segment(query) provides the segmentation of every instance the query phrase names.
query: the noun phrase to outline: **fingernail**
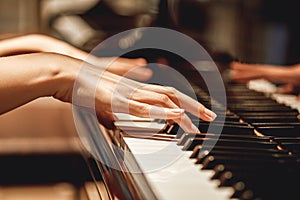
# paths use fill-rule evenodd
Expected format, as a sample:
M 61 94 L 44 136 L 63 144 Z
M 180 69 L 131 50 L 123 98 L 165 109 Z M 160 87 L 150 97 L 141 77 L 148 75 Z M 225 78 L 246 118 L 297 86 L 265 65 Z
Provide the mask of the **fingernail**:
M 184 109 L 176 108 L 171 108 L 170 111 L 174 113 L 184 113 Z
M 210 120 L 214 120 L 217 116 L 215 113 L 210 110 L 206 108 L 205 107 L 204 113 L 210 118 L 212 119 Z

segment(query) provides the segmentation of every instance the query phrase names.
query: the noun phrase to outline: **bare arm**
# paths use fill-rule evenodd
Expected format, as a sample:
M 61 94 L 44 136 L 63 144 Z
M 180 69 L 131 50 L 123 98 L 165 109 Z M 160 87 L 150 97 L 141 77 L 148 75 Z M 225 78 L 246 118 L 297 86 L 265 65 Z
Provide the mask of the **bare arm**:
M 50 52 L 57 53 L 73 57 L 81 60 L 85 60 L 89 57 L 88 61 L 92 64 L 98 67 L 103 68 L 111 72 L 119 75 L 123 75 L 127 77 L 142 81 L 147 80 L 152 77 L 152 71 L 145 67 L 147 63 L 145 59 L 142 58 L 130 59 L 118 57 L 98 57 L 89 55 L 89 53 L 82 50 L 73 46 L 68 43 L 53 37 L 41 34 L 29 34 L 25 35 L 12 37 L 6 39 L 0 40 L 0 56 L 14 55 L 19 54 L 25 53 L 46 52 Z M 111 63 L 108 67 L 107 63 Z
M 247 64 L 236 62 L 232 62 L 231 65 L 232 72 L 231 76 L 232 80 L 241 82 L 245 82 L 254 79 L 260 78 L 264 78 L 272 82 L 277 83 L 282 83 L 291 84 L 295 86 L 300 86 L 300 64 L 289 66 L 283 67 L 285 66 L 278 66 L 262 64 Z
M 0 42 L 0 56 L 4 56 L 13 54 L 13 55 L 18 53 L 21 52 L 52 52 L 59 53 L 67 55 L 81 59 L 85 59 L 86 58 L 88 54 L 85 52 L 61 40 L 46 35 L 40 34 L 29 34 L 27 35 L 20 35 L 3 39 Z
M 62 89 L 72 88 L 72 81 L 64 77 L 64 76 L 68 75 L 64 72 L 68 70 L 72 73 L 79 69 L 79 65 L 75 63 L 66 63 L 68 62 L 72 62 L 72 60 L 63 60 L 58 56 L 54 54 L 43 54 L 39 53 L 37 54 L 27 54 L 15 56 L 4 57 L 0 58 L 0 97 L 1 101 L 0 108 L 0 113 L 6 112 L 40 97 L 49 96 L 53 96 L 57 92 L 57 88 L 62 87 Z M 62 69 L 64 66 L 64 71 Z
M 104 126 L 111 127 L 114 118 L 113 112 L 122 112 L 131 114 L 142 117 L 160 117 L 164 119 L 171 119 L 180 124 L 184 130 L 194 132 L 198 130 L 184 112 L 184 110 L 191 113 L 196 116 L 207 121 L 212 121 L 216 116 L 213 112 L 207 109 L 200 103 L 172 88 L 154 85 L 145 84 L 128 79 L 97 68 L 81 60 L 59 54 L 49 53 L 36 53 L 1 58 L 0 67 L 0 100 L 1 98 L 0 111 L 1 114 L 27 103 L 37 98 L 47 96 L 51 96 L 62 101 L 75 104 L 79 106 L 88 107 L 95 110 L 99 120 Z M 81 69 L 85 69 L 84 75 L 77 79 Z M 95 105 L 88 105 L 91 98 Z M 73 86 L 76 80 L 77 86 L 74 90 Z M 77 96 L 77 102 L 72 98 Z

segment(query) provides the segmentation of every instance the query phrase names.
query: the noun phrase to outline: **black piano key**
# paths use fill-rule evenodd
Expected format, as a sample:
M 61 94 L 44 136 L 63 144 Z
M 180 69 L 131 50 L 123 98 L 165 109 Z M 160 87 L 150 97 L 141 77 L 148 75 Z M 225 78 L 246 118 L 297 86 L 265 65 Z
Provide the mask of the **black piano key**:
M 233 186 L 234 185 L 238 183 L 243 181 L 247 187 L 240 194 L 239 198 L 242 199 L 250 199 L 257 198 L 263 195 L 263 197 L 266 190 L 265 187 L 276 189 L 275 188 L 279 189 L 282 187 L 279 187 L 275 180 L 278 178 L 280 181 L 279 177 L 275 177 L 274 175 L 280 171 L 270 170 L 239 170 L 237 171 L 227 171 L 222 174 L 219 179 L 220 183 L 219 187 Z M 245 193 L 248 192 L 251 191 L 251 195 Z M 268 195 L 272 196 L 272 194 L 267 194 Z M 285 190 L 283 185 L 283 190 Z M 266 192 L 270 193 L 270 191 Z M 256 183 L 256 185 L 253 184 Z
M 255 152 L 259 153 L 262 152 L 270 153 L 283 154 L 291 154 L 289 153 L 291 152 L 286 149 L 281 149 L 269 148 L 271 149 L 265 148 L 255 148 L 243 147 L 225 146 L 214 146 L 213 148 L 209 147 L 206 147 L 202 145 L 196 145 L 193 150 L 192 155 L 191 153 L 190 158 L 197 158 L 199 153 L 202 151 L 211 151 L 215 150 L 226 151 L 230 151 Z
M 285 106 L 278 104 L 280 105 L 268 105 L 270 106 L 261 105 L 258 103 L 257 105 L 249 106 L 241 104 L 235 105 L 228 105 L 229 109 L 236 113 L 242 113 L 249 112 L 247 113 L 260 112 L 272 112 L 276 111 L 276 113 L 285 112 L 289 112 L 294 111 L 289 107 Z M 294 110 L 295 112 L 297 111 L 295 110 Z
M 298 185 L 293 183 L 300 179 L 299 173 L 289 173 L 288 169 L 277 167 L 275 166 L 274 168 L 257 171 L 257 176 L 251 176 L 243 175 L 236 173 L 234 174 L 243 178 L 242 182 L 246 185 L 245 190 L 240 192 L 239 198 L 245 199 L 243 196 L 246 191 L 250 190 L 255 194 L 253 195 L 262 199 L 293 199 L 298 193 Z M 237 181 L 234 185 L 238 183 Z
M 220 115 L 217 113 L 216 112 L 217 116 L 213 122 L 240 122 L 240 120 L 241 118 L 236 115 L 227 115 L 229 114 L 224 115 Z M 205 122 L 205 121 L 197 119 L 196 120 L 192 120 L 194 123 Z
M 216 159 L 220 163 L 225 163 L 225 170 L 229 172 L 223 175 L 223 185 L 232 185 L 235 191 L 232 197 L 240 199 L 280 199 L 285 199 L 282 194 L 292 197 L 293 189 L 289 188 L 289 179 L 299 180 L 299 175 L 292 176 L 296 172 L 300 170 L 299 166 L 291 164 L 296 159 L 293 155 L 291 160 L 285 160 L 285 157 L 291 158 L 291 148 L 295 151 L 299 148 L 298 141 L 293 143 L 290 138 L 295 138 L 297 131 L 297 120 L 298 111 L 280 103 L 261 92 L 254 91 L 249 89 L 246 84 L 239 84 L 231 83 L 226 86 L 228 107 L 229 111 L 237 115 L 238 120 L 230 125 L 240 125 L 241 119 L 247 124 L 251 124 L 255 129 L 256 133 L 260 133 L 279 145 L 274 148 L 266 148 L 242 147 L 233 145 L 223 146 L 217 146 L 211 147 L 200 144 L 195 147 L 191 156 L 193 159 L 198 157 L 207 159 L 210 155 L 214 155 Z M 180 138 L 181 142 L 189 140 L 188 137 L 194 137 L 188 134 Z M 203 131 L 207 132 L 208 124 L 200 122 L 202 126 Z M 288 139 L 280 134 L 289 132 L 284 136 L 293 136 Z M 215 177 L 216 178 L 223 173 L 219 164 L 220 174 Z M 230 120 L 225 120 L 225 124 L 229 125 Z M 294 125 L 295 128 L 291 130 L 290 126 Z M 219 124 L 217 119 L 214 124 Z M 206 105 L 212 105 L 208 101 Z M 286 139 L 280 141 L 280 137 Z M 269 157 L 275 161 L 269 161 Z M 287 148 L 283 148 L 285 143 Z M 205 149 L 210 150 L 205 153 Z M 232 176 L 230 180 L 230 172 Z M 273 188 L 270 191 L 269 187 Z M 265 158 L 264 160 L 259 158 Z
M 184 133 L 178 141 L 177 144 L 180 145 L 184 145 L 188 138 L 212 138 L 219 139 L 217 138 L 224 139 L 240 140 L 253 141 L 263 141 L 267 142 L 271 141 L 272 138 L 270 137 L 261 137 L 253 135 L 245 135 L 227 134 L 222 134 L 204 133 Z
M 287 125 L 285 126 L 259 126 L 255 128 L 256 130 L 264 135 L 269 136 L 280 137 L 286 137 L 293 136 L 295 137 L 300 136 L 300 128 L 291 125 Z
M 218 133 L 231 134 L 250 135 L 254 135 L 254 127 L 248 126 L 242 125 L 244 124 L 239 125 L 229 124 L 218 124 L 212 123 L 209 125 L 205 125 L 203 124 L 198 127 L 200 131 L 201 132 Z
M 200 169 L 207 170 L 212 170 L 215 166 L 219 164 L 230 165 L 235 165 L 239 167 L 243 167 L 245 166 L 258 164 L 262 166 L 270 168 L 275 165 L 279 165 L 279 161 L 275 159 L 255 158 L 236 157 L 224 156 L 206 156 L 202 163 L 202 168 Z
M 209 123 L 205 122 L 201 122 L 197 124 L 194 125 L 198 126 L 199 131 L 203 133 L 209 132 L 210 133 L 218 133 L 231 134 L 250 135 L 254 135 L 254 127 L 246 123 L 240 123 L 228 122 L 230 123 L 225 122 L 225 124 L 219 123 L 213 123 L 215 122 Z M 176 135 L 176 138 L 180 138 L 183 135 L 184 131 L 178 124 L 172 124 L 174 125 L 168 127 L 168 130 L 163 131 L 169 134 Z
M 242 102 L 244 100 L 250 101 L 250 100 L 254 102 L 262 101 L 266 101 L 270 100 L 270 98 L 266 96 L 262 95 L 239 95 L 237 96 L 227 96 L 227 101 L 230 102 L 235 102 L 240 101 Z
M 300 159 L 300 138 L 298 134 L 297 136 L 293 137 L 274 137 L 273 140 L 279 144 L 281 148 L 291 152 L 291 154 L 298 156 Z
M 260 116 L 245 116 L 241 118 L 244 120 L 244 121 L 252 124 L 253 123 L 270 122 L 298 122 L 298 121 L 297 117 L 293 116 L 279 116 L 281 115 L 275 116 L 262 115 Z
M 296 128 L 300 128 L 300 122 L 258 122 L 256 123 L 252 123 L 251 125 L 255 126 L 253 127 L 258 127 L 273 126 L 294 126 Z
M 240 126 L 251 127 L 253 126 L 247 123 L 248 122 L 234 121 L 226 121 L 226 119 L 222 121 L 217 121 L 217 120 L 212 122 L 200 121 L 197 123 L 196 121 L 194 124 L 199 126 L 199 127 L 203 126 L 204 127 L 208 127 L 209 125 L 213 126 L 214 125 L 219 125 L 236 126 Z
M 272 140 L 273 140 L 280 144 L 287 142 L 288 143 L 294 143 L 299 144 L 300 142 L 300 136 L 298 137 L 273 137 Z
M 232 187 L 234 190 L 234 191 L 230 198 L 234 198 L 232 199 L 238 198 L 242 196 L 243 192 L 247 190 L 247 186 L 246 185 L 243 181 L 240 181 L 232 185 Z
M 274 148 L 276 149 L 278 144 L 274 142 L 254 141 L 239 140 L 223 139 L 202 138 L 189 138 L 183 146 L 182 149 L 186 151 L 190 151 L 194 149 L 195 146 L 200 144 L 201 145 L 209 147 L 219 146 L 228 146 L 243 147 L 262 148 Z
M 210 133 L 221 133 L 232 134 L 249 135 L 253 135 L 254 133 L 254 127 L 248 124 L 249 123 L 235 121 L 231 122 L 226 121 L 226 118 L 224 123 L 219 123 L 217 120 L 216 122 L 214 121 L 210 123 L 201 121 L 199 122 L 194 122 L 195 125 L 197 125 L 200 132 L 205 133 L 209 132 Z
M 184 133 L 185 132 L 177 123 L 173 123 L 175 124 L 170 125 L 167 130 L 162 131 L 166 133 L 166 134 L 175 135 L 176 135 L 176 138 L 180 138 Z
M 281 142 L 280 145 L 282 148 L 287 149 L 287 150 L 293 152 L 291 153 L 296 153 L 299 157 L 300 149 L 300 145 L 299 141 L 294 141 L 296 142 Z
M 267 112 L 244 112 L 246 113 L 240 112 L 239 115 L 241 117 L 249 117 L 266 116 L 294 116 L 294 117 L 298 115 L 299 114 L 298 111 L 292 111 L 290 110 L 286 112 L 276 112 L 276 109 L 273 110 L 275 111 Z
M 280 106 L 284 106 L 288 108 L 289 107 L 283 104 L 281 104 L 276 101 L 271 99 L 270 101 L 270 99 L 263 101 L 259 101 L 259 102 L 256 100 L 246 99 L 246 101 L 245 102 L 243 98 L 243 101 L 240 103 L 237 104 L 235 103 L 236 102 L 232 103 L 227 104 L 232 108 L 250 107 L 269 107 L 273 106 L 275 107 Z
M 201 151 L 198 155 L 196 159 L 197 159 L 195 163 L 197 164 L 201 164 L 205 158 L 206 157 L 211 155 L 214 156 L 223 155 L 221 156 L 238 157 L 245 158 L 243 157 L 252 158 L 256 158 L 275 159 L 285 159 L 283 160 L 290 159 L 297 159 L 296 157 L 288 154 L 280 154 L 264 152 L 246 152 L 240 151 L 242 152 L 234 151 L 222 151 L 213 150 L 209 151 Z
M 233 99 L 236 96 L 251 96 L 266 97 L 266 95 L 260 92 L 257 92 L 246 89 L 241 90 L 237 91 L 231 91 L 227 89 L 226 92 L 227 95 L 232 97 Z
M 226 171 L 222 173 L 219 177 L 219 182 L 220 180 L 219 187 L 229 186 L 233 186 L 236 183 L 245 180 L 253 179 L 255 177 L 256 179 L 258 175 L 259 176 L 266 175 L 261 172 L 262 171 L 254 170 L 252 171 L 248 169 L 246 172 L 241 170 L 239 171 L 233 171 L 235 172 L 230 171 Z
M 205 158 L 202 163 L 202 168 L 200 169 L 206 170 L 208 169 L 213 170 L 214 167 L 219 164 L 224 164 L 225 166 L 230 165 L 234 165 L 242 169 L 247 169 L 247 167 L 252 165 L 256 165 L 260 167 L 260 171 L 266 170 L 266 171 L 274 173 L 275 172 L 273 171 L 278 172 L 279 167 L 282 170 L 289 169 L 290 171 L 297 172 L 299 171 L 299 160 L 295 159 L 283 158 L 271 158 L 267 159 L 263 157 L 256 157 L 258 158 L 252 157 L 243 157 L 234 156 L 236 157 L 218 155 L 216 156 L 212 156 L 210 155 Z
M 246 171 L 248 173 L 252 173 L 257 171 L 261 171 L 263 170 L 262 167 L 264 166 L 255 165 L 241 166 L 237 165 L 233 165 L 225 164 L 227 165 L 221 164 L 217 164 L 213 169 L 214 173 L 212 177 L 211 176 L 212 181 L 214 179 L 219 179 L 222 174 L 228 171 L 234 172 L 239 171 Z M 233 183 L 232 185 L 234 185 Z

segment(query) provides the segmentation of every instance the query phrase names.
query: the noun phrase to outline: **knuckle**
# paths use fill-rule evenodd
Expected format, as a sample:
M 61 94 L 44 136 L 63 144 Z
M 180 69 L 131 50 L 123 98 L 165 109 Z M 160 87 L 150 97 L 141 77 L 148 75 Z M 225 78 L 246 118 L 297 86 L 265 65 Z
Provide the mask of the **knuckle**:
M 138 110 L 139 114 L 145 116 L 143 115 L 147 115 L 150 109 L 148 105 L 144 105 L 140 106 L 140 108 Z
M 171 86 L 167 86 L 166 88 L 168 92 L 168 93 L 172 94 L 172 95 L 176 93 L 177 90 L 175 88 Z
M 161 96 L 160 94 L 159 100 L 163 103 L 167 103 L 169 101 L 169 97 L 166 95 L 162 94 Z

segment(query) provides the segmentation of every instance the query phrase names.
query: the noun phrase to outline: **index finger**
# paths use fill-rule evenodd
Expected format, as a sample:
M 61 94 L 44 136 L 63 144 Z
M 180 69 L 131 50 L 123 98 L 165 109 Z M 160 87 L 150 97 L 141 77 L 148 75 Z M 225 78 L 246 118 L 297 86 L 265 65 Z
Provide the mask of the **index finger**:
M 195 100 L 187 95 L 180 92 L 174 88 L 172 87 L 167 87 L 155 85 L 146 85 L 141 89 L 149 90 L 166 95 L 179 107 L 202 119 L 206 121 L 213 121 L 216 117 L 217 116 L 215 113 L 208 109 L 203 105 L 199 102 Z

